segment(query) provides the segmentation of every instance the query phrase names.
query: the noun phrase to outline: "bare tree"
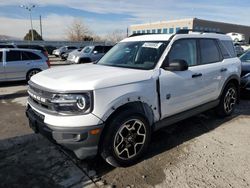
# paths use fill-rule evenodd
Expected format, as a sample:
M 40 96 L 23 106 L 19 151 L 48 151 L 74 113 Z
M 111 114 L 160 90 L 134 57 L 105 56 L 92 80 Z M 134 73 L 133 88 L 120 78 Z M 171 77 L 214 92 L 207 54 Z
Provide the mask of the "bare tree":
M 71 41 L 88 41 L 93 40 L 92 33 L 89 29 L 84 23 L 81 19 L 75 19 L 72 23 L 67 29 L 66 31 L 67 39 Z
M 119 30 L 117 29 L 110 33 L 105 36 L 104 35 L 104 40 L 116 43 L 120 41 L 125 38 L 126 38 L 126 32 L 122 31 L 124 30 Z

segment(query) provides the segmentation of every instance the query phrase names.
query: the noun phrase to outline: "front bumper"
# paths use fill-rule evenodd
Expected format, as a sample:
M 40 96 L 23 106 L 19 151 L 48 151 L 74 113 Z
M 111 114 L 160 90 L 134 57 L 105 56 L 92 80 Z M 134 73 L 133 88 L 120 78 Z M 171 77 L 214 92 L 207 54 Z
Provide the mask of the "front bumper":
M 56 144 L 58 144 L 64 147 L 69 150 L 73 151 L 77 158 L 82 159 L 92 157 L 96 155 L 98 151 L 98 145 L 101 133 L 104 126 L 104 124 L 97 125 L 93 126 L 75 127 L 76 128 L 70 127 L 61 127 L 49 125 L 45 123 L 44 122 L 44 115 L 43 115 L 39 113 L 34 110 L 28 105 L 26 111 L 26 115 L 28 118 L 30 127 L 33 129 L 35 133 L 39 133 L 46 137 L 47 138 L 52 142 Z M 94 130 L 99 130 L 97 134 L 92 134 L 93 129 Z

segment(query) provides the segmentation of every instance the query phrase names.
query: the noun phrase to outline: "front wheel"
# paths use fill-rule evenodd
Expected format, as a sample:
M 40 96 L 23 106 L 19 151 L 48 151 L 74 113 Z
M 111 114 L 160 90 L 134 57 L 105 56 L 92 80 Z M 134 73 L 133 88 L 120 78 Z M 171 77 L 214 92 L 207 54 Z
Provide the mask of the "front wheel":
M 238 98 L 238 91 L 235 85 L 236 84 L 231 83 L 227 85 L 223 92 L 221 97 L 220 102 L 216 110 L 218 115 L 222 117 L 229 116 L 234 112 Z
M 145 151 L 148 146 L 150 138 L 150 127 L 148 122 L 142 115 L 131 112 L 126 111 L 117 115 L 110 123 L 104 133 L 105 134 L 103 140 L 101 148 L 101 154 L 104 159 L 111 165 L 116 167 L 121 166 L 126 167 L 124 166 L 129 166 L 135 163 L 141 156 Z

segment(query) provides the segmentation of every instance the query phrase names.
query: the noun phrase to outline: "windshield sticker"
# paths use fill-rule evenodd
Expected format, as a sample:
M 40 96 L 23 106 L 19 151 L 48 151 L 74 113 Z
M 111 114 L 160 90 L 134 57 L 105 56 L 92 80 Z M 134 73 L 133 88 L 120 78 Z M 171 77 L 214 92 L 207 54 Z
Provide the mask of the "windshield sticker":
M 145 43 L 141 46 L 147 48 L 152 48 L 157 49 L 164 43 L 152 43 L 146 42 L 148 43 Z

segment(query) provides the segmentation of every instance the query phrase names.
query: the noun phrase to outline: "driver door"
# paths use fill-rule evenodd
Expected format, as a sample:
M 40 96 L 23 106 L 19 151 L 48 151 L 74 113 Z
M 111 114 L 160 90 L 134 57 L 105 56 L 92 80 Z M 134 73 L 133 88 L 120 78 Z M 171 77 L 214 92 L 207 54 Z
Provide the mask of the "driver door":
M 202 89 L 203 86 L 202 81 L 202 76 L 200 72 L 200 69 L 198 65 L 198 61 L 197 54 L 198 54 L 197 47 L 197 39 L 182 39 L 174 42 L 170 51 L 166 59 L 167 64 L 168 63 L 178 59 L 185 60 L 188 64 L 189 67 L 188 70 L 182 71 L 171 71 L 160 69 L 160 78 L 159 76 L 160 86 L 161 106 L 162 118 L 164 118 L 193 108 L 201 104 L 202 94 L 203 96 Z

